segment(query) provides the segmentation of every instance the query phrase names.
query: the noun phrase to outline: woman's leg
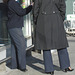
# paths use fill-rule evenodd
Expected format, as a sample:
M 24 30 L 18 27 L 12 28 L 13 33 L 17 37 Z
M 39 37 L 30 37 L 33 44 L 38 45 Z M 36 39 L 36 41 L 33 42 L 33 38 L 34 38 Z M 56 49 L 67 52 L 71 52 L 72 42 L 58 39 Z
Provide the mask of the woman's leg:
M 45 72 L 50 72 L 54 71 L 53 63 L 52 59 L 51 52 L 50 50 L 43 50 L 43 56 L 44 60 Z
M 58 51 L 59 62 L 60 64 L 60 68 L 63 70 L 66 68 L 70 67 L 70 64 L 69 55 L 66 48 L 62 49 L 58 49 L 57 51 Z
M 12 57 L 11 62 L 11 68 L 13 69 L 17 69 L 18 63 L 17 65 L 17 60 L 16 49 L 15 45 L 12 39 L 11 40 L 11 59 Z
M 23 35 L 22 29 L 20 28 L 11 28 L 13 29 L 9 29 L 10 36 L 11 36 L 14 42 L 17 49 L 17 55 L 18 59 L 19 69 L 24 70 L 26 69 L 26 48 L 25 39 Z M 13 60 L 13 62 L 14 62 L 14 61 Z

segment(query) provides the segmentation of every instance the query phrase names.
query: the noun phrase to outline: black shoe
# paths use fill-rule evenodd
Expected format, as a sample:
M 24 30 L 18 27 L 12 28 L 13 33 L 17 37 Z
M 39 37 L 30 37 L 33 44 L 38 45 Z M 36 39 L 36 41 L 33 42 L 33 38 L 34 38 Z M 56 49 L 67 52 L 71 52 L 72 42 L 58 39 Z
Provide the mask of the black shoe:
M 29 71 L 26 69 L 19 69 L 24 72 Z
M 62 71 L 66 72 L 69 71 L 70 72 L 74 70 L 75 69 L 71 69 L 71 70 L 68 68 L 67 68 Z
M 48 74 L 54 75 L 54 71 L 50 72 L 45 72 Z

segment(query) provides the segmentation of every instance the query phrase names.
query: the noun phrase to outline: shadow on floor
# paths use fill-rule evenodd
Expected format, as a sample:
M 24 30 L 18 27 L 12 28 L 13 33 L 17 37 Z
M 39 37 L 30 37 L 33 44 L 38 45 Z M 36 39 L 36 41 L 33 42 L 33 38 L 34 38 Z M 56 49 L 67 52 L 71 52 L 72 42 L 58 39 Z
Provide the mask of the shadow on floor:
M 44 64 L 43 60 L 41 60 L 35 57 L 31 56 L 30 56 L 28 57 L 27 58 L 27 65 L 36 70 L 40 72 L 45 73 L 45 70 L 42 68 L 44 67 L 38 66 L 42 64 L 43 66 Z M 54 69 L 57 71 L 61 71 L 60 68 L 61 67 L 59 67 L 55 65 L 54 64 Z M 11 68 L 11 62 L 7 64 L 7 67 Z M 37 64 L 39 65 L 34 65 Z M 11 61 L 11 60 L 10 59 L 10 61 Z

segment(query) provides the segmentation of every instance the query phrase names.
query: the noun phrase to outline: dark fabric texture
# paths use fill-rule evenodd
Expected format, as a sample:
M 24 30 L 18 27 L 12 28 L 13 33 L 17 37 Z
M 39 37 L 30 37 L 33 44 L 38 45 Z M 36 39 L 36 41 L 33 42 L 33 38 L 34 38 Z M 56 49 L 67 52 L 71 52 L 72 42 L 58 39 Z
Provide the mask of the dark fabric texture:
M 12 64 L 11 68 L 14 69 L 18 69 L 16 68 L 21 69 L 26 69 L 26 42 L 21 28 L 13 28 L 8 30 L 9 32 L 9 34 L 11 38 L 11 58 L 12 56 L 11 62 L 11 66 Z
M 31 11 L 32 7 L 32 5 L 28 6 L 27 8 L 23 9 L 17 1 L 13 0 L 9 0 L 8 3 L 8 20 L 7 27 L 10 28 L 16 28 L 23 27 L 24 23 L 23 25 L 23 16 L 27 14 Z
M 35 26 L 36 24 L 36 38 L 35 45 L 35 49 L 40 49 L 38 50 L 42 49 L 46 50 L 51 49 L 59 49 L 68 47 L 68 44 L 65 31 L 64 29 L 64 25 L 63 22 L 65 18 L 65 13 L 66 9 L 65 0 L 35 0 L 33 10 L 33 14 L 35 15 L 33 15 Z
M 57 50 L 58 54 L 59 61 L 60 65 L 60 69 L 63 70 L 66 68 L 68 68 L 70 66 L 70 62 L 68 53 L 66 48 L 64 49 L 59 49 Z M 44 60 L 45 72 L 50 72 L 54 71 L 53 61 L 52 58 L 51 51 L 49 50 L 43 50 L 43 56 Z

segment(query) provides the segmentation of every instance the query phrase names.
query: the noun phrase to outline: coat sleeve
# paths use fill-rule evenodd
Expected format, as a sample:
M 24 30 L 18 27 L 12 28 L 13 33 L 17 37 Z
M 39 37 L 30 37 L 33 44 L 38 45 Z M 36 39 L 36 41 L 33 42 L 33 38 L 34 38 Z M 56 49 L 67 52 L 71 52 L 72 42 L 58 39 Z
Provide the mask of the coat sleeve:
M 8 5 L 9 10 L 10 9 L 20 16 L 22 16 L 27 14 L 31 11 L 32 7 L 32 5 L 31 5 L 24 9 L 20 6 L 20 4 L 15 1 L 12 2 L 11 1 Z
M 40 9 L 39 4 L 39 0 L 34 0 L 33 13 L 33 20 L 35 25 L 36 25 L 39 12 L 39 7 Z
M 64 22 L 65 18 L 66 8 L 65 0 L 60 0 L 60 6 L 59 10 L 63 20 Z

